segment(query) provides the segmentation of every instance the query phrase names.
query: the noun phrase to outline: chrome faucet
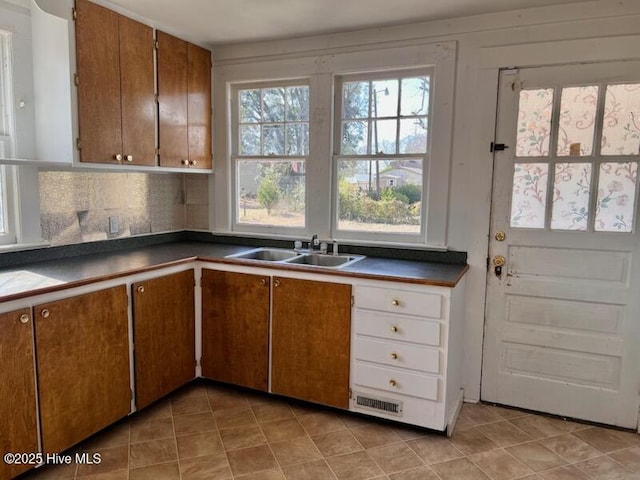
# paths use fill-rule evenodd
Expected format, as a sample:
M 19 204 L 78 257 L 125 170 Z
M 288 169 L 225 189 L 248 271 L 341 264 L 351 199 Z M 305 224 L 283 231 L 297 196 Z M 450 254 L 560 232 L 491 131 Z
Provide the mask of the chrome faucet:
M 309 253 L 313 253 L 319 248 L 320 242 L 319 242 L 317 234 L 314 234 L 309 242 Z

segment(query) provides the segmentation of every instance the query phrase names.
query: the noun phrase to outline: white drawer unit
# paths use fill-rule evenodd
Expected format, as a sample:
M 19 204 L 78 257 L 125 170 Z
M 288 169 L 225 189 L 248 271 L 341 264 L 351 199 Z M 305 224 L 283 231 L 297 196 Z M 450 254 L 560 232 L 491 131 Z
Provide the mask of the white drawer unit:
M 373 388 L 403 395 L 409 395 L 424 399 L 438 401 L 438 377 L 410 372 L 406 370 L 380 367 L 362 363 L 356 361 L 354 371 L 353 380 L 356 385 L 367 386 Z
M 440 294 L 373 287 L 365 286 L 358 289 L 358 295 L 356 296 L 355 303 L 356 308 L 368 309 L 401 314 L 420 316 L 439 319 L 442 315 L 442 297 Z
M 355 330 L 358 334 L 372 336 L 390 340 L 411 342 L 438 347 L 441 343 L 441 322 L 414 317 L 399 315 L 395 315 L 368 310 L 357 309 L 354 316 Z
M 357 360 L 380 364 L 398 368 L 404 368 L 421 372 L 436 374 L 440 374 L 440 350 L 436 348 L 392 342 L 366 338 L 361 336 L 356 336 L 354 343 L 354 350 L 352 354 Z
M 462 403 L 462 348 L 464 279 L 453 288 L 388 282 L 368 282 L 355 285 L 353 321 L 352 325 L 351 384 L 352 393 L 350 410 L 428 428 L 451 431 Z

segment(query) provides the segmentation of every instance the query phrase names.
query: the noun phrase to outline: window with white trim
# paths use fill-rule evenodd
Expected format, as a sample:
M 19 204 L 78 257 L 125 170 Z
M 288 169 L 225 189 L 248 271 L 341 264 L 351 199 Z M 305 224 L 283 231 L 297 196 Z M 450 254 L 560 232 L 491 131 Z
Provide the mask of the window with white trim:
M 373 49 L 296 57 L 267 59 L 226 65 L 216 70 L 214 85 L 218 96 L 228 95 L 227 108 L 217 110 L 214 129 L 221 140 L 216 143 L 216 154 L 229 161 L 217 164 L 214 182 L 214 231 L 277 235 L 294 239 L 318 234 L 319 238 L 358 243 L 408 244 L 439 248 L 446 247 L 456 55 L 456 42 L 444 42 L 401 46 L 377 46 Z M 292 100 L 286 100 L 288 87 L 305 87 L 306 117 L 286 115 Z M 264 180 L 266 184 L 260 201 L 257 190 Z M 347 201 L 363 203 L 351 207 Z
M 234 229 L 253 231 L 302 231 L 306 224 L 305 171 L 309 153 L 309 86 L 307 81 L 285 82 L 235 85 L 232 91 L 232 158 L 234 186 L 233 195 Z
M 11 34 L 0 29 L 0 158 L 12 158 L 15 154 L 13 129 L 12 103 L 12 86 L 11 41 Z
M 433 69 L 427 68 L 415 71 L 372 73 L 337 77 L 336 85 L 336 105 L 334 169 L 336 173 L 335 229 L 339 236 L 349 233 L 363 237 L 375 234 L 377 239 L 389 239 L 413 241 L 424 236 L 424 213 L 422 206 L 426 193 L 426 174 L 429 165 L 431 104 Z

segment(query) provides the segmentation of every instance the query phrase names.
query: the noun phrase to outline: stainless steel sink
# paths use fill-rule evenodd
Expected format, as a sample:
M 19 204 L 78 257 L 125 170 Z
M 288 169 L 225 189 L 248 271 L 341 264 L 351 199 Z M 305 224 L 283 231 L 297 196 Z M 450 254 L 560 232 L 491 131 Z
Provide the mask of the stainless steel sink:
M 224 258 L 233 258 L 255 260 L 273 262 L 283 261 L 289 259 L 299 256 L 299 254 L 293 250 L 274 248 L 266 248 L 263 247 L 231 255 L 228 255 Z
M 299 252 L 289 249 L 261 247 L 238 253 L 229 255 L 224 258 L 229 258 L 286 264 L 291 265 L 309 266 L 335 269 L 339 269 L 352 264 L 366 257 L 357 255 L 336 255 L 316 253 Z
M 284 263 L 332 268 L 342 268 L 348 265 L 350 265 L 364 258 L 363 256 L 355 255 L 334 255 L 313 253 L 315 254 L 305 254 L 289 259 Z

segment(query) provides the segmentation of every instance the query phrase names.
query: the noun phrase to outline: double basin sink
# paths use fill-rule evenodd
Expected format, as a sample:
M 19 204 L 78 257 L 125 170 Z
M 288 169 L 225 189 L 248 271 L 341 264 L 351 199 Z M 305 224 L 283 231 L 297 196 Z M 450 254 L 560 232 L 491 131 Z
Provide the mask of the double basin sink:
M 293 265 L 320 267 L 335 269 L 344 268 L 366 257 L 358 255 L 339 255 L 325 254 L 313 252 L 299 252 L 287 249 L 261 247 L 247 251 L 226 256 L 225 258 L 232 258 Z

